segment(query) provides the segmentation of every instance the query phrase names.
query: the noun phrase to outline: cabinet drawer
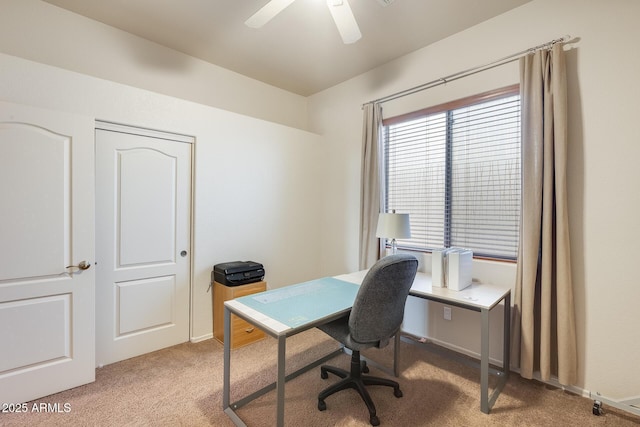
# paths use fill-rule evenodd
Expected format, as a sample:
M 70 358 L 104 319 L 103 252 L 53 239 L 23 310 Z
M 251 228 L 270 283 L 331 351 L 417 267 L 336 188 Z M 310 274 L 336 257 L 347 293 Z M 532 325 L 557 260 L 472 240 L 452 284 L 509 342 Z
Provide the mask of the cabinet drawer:
M 224 301 L 264 291 L 266 290 L 266 282 L 263 281 L 244 285 L 229 287 L 216 282 L 213 285 L 212 301 L 213 311 L 213 329 L 214 337 L 223 344 L 224 342 Z M 264 338 L 266 336 L 264 332 L 239 317 L 231 315 L 231 337 L 230 348 L 234 349 L 251 343 Z
M 265 338 L 265 332 L 240 318 L 232 314 L 231 341 L 231 348 L 237 348 L 261 339 Z

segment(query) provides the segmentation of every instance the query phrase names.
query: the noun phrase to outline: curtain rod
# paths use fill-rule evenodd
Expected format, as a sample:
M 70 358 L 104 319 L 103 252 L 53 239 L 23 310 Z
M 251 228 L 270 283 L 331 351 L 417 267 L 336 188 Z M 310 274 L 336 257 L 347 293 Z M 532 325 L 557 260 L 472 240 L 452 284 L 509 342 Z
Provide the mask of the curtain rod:
M 548 42 L 505 57 L 480 66 L 475 67 L 440 78 L 390 95 L 370 101 L 364 105 L 374 103 L 382 103 L 409 95 L 465 77 L 487 70 L 512 62 L 538 50 L 544 49 L 548 49 L 557 43 L 563 43 L 569 41 L 571 37 L 566 34 L 564 37 L 552 40 Z

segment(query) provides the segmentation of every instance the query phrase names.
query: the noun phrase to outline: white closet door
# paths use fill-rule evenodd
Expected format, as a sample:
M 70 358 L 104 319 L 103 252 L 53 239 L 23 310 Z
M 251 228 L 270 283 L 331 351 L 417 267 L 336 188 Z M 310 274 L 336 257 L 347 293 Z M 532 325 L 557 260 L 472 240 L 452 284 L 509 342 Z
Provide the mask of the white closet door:
M 96 297 L 97 365 L 104 365 L 187 341 L 189 337 L 190 266 L 191 204 L 191 144 L 175 135 L 99 123 L 96 131 L 97 251 L 97 293 Z

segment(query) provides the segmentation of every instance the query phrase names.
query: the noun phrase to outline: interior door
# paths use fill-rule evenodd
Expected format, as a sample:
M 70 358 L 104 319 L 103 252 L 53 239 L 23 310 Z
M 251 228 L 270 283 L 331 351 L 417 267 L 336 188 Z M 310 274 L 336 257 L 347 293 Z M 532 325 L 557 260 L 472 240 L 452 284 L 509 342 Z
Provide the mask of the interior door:
M 95 271 L 94 266 L 94 182 L 93 119 L 46 110 L 0 102 L 0 307 L 0 403 L 21 403 L 94 381 L 95 377 L 94 311 Z
M 98 366 L 104 365 L 187 341 L 189 337 L 189 313 L 191 266 L 191 138 L 171 134 L 98 122 L 96 132 L 96 223 L 97 231 L 96 264 L 97 278 L 96 303 L 97 323 L 96 354 Z

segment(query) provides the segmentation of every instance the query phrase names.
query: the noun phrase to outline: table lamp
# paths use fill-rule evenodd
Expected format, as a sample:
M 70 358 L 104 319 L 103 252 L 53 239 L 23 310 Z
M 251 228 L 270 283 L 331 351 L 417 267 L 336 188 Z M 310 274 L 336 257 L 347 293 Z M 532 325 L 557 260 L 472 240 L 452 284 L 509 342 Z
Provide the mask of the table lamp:
M 396 238 L 403 239 L 411 237 L 410 227 L 409 214 L 397 214 L 393 209 L 391 213 L 380 213 L 379 216 L 376 233 L 376 237 L 391 239 L 392 254 L 396 254 L 397 251 Z

